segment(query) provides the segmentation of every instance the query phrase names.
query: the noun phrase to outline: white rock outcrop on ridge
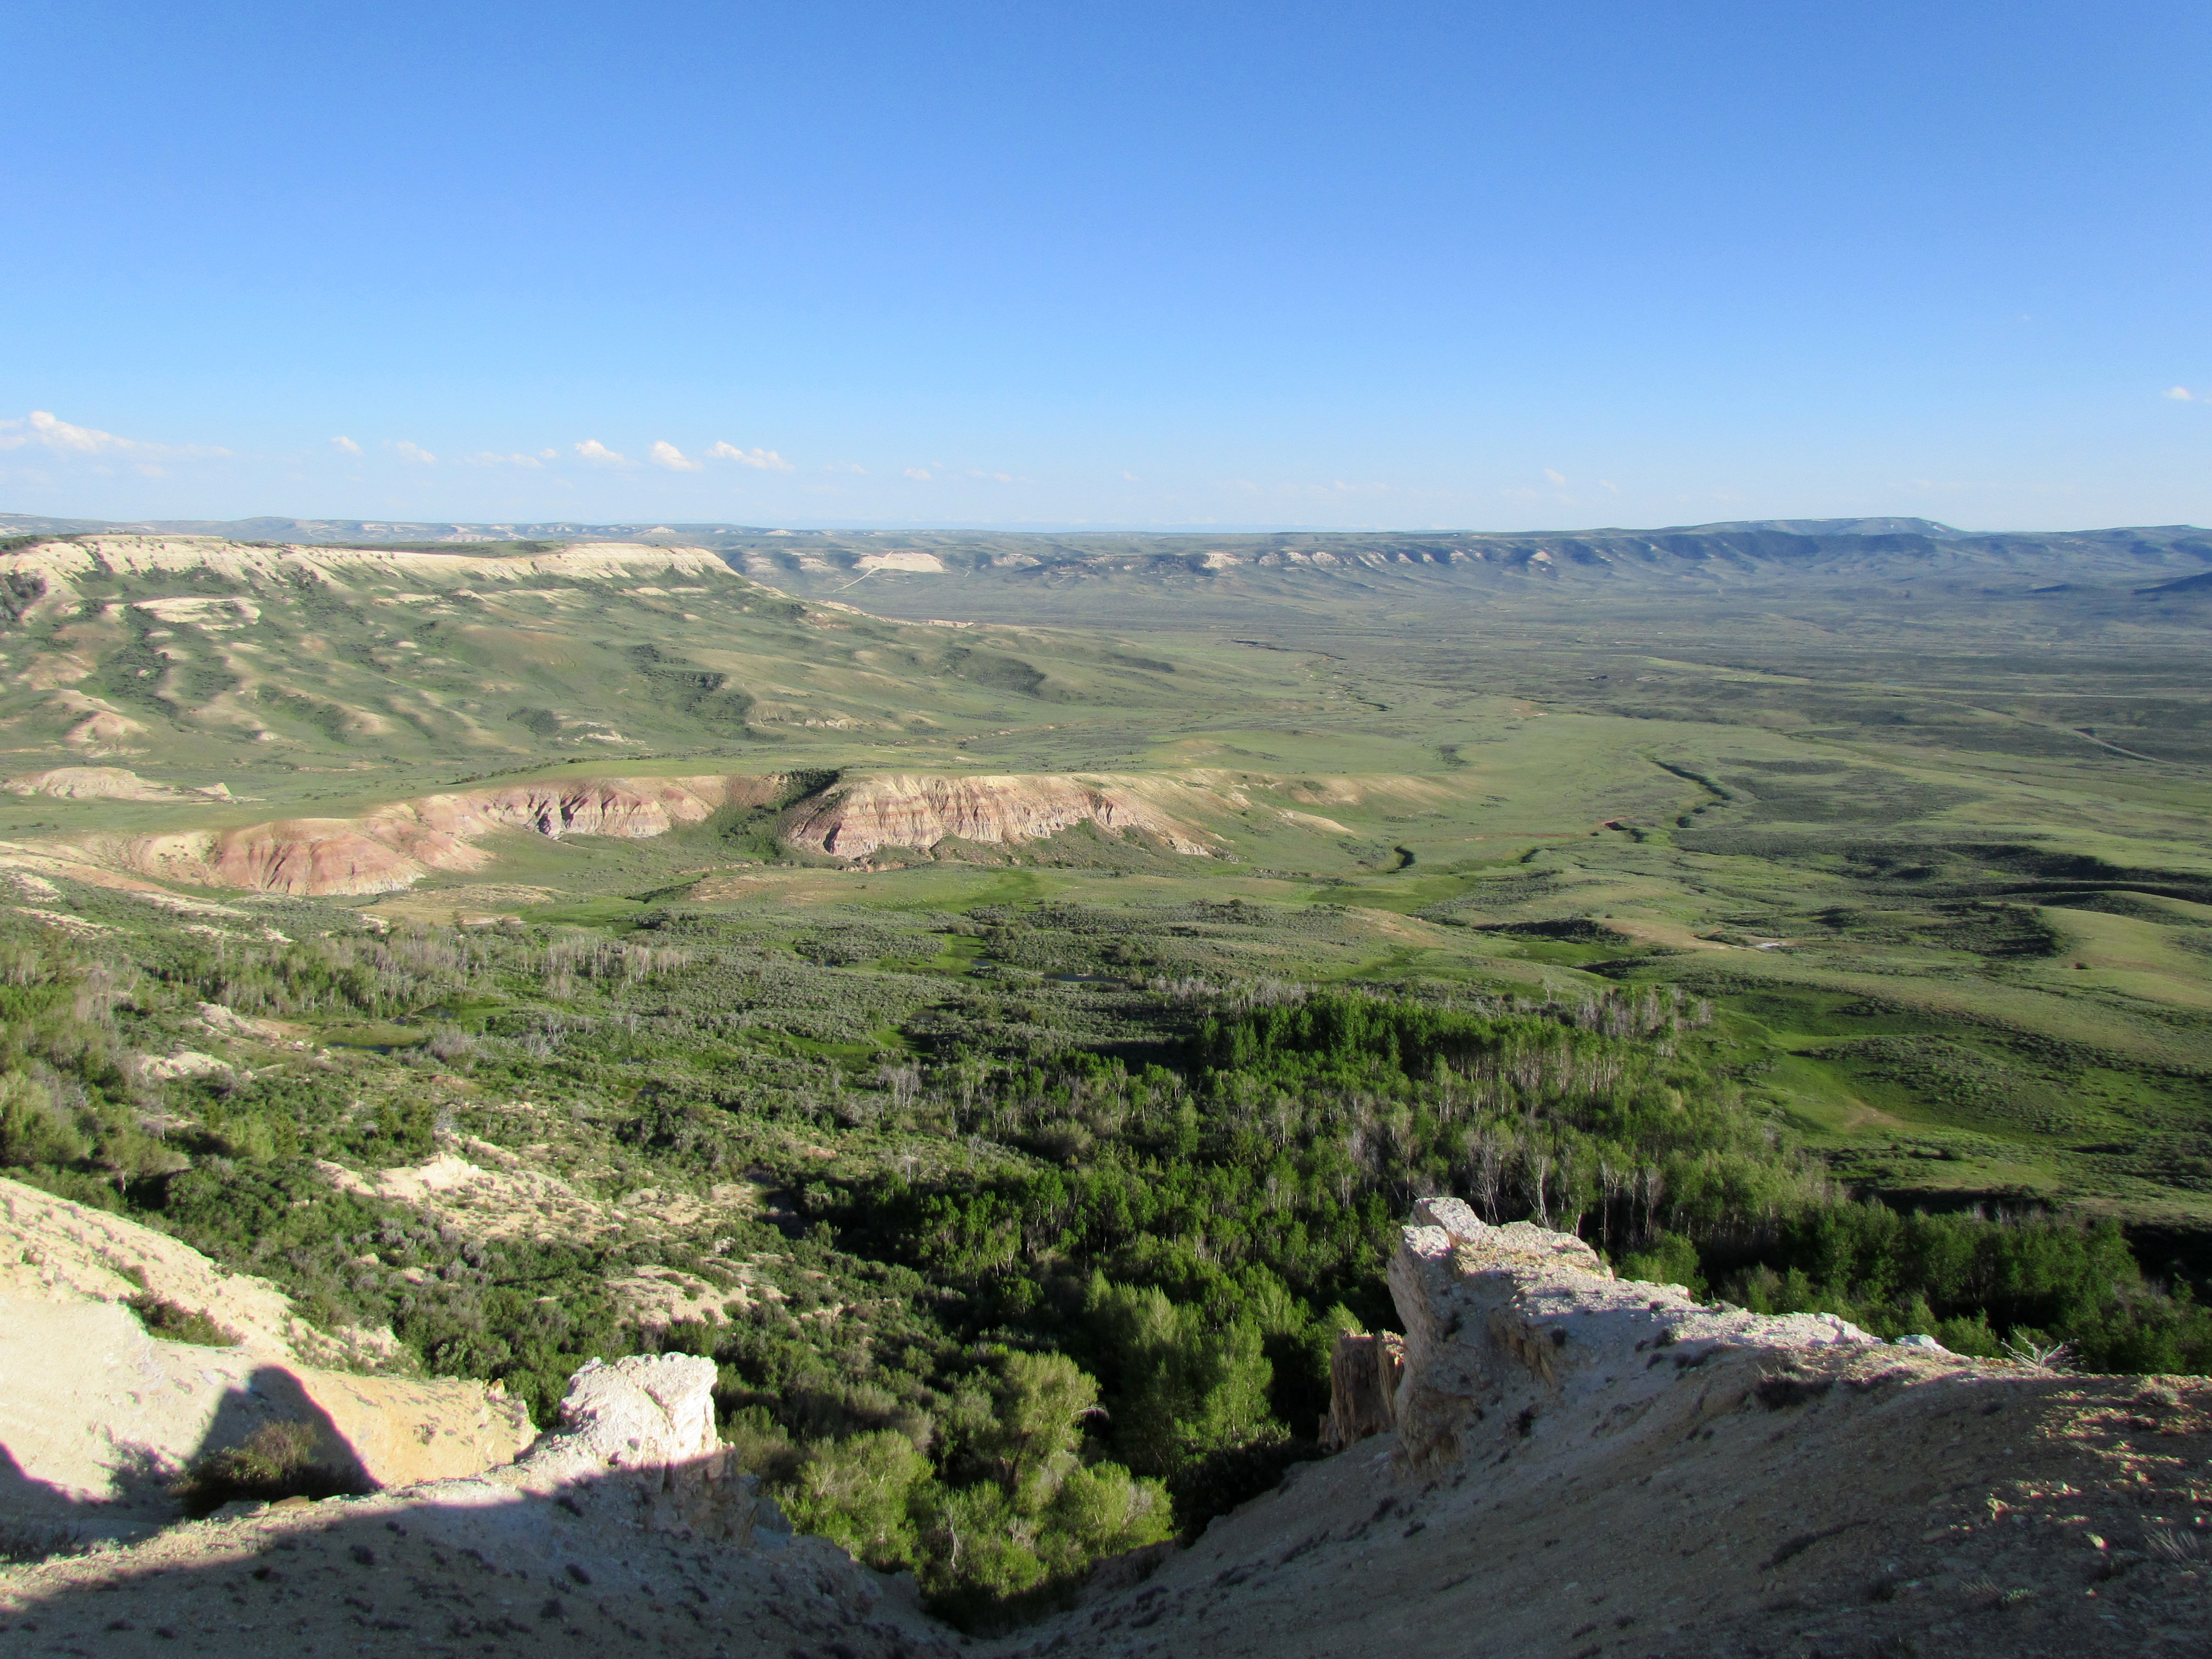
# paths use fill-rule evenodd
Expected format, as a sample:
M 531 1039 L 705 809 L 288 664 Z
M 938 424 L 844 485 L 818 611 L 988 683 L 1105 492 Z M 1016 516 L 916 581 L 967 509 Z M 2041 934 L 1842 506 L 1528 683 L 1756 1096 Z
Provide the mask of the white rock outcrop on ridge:
M 1441 1198 L 1419 1205 L 1389 1268 L 1405 1364 L 1386 1411 L 1376 1401 L 1391 1347 L 1382 1334 L 1344 1339 L 1334 1424 L 1373 1431 L 1334 1456 L 1293 1467 L 1279 1488 L 1215 1521 L 1194 1546 L 1009 1644 L 1004 1659 L 1206 1659 L 1232 1652 L 1291 1659 L 1738 1659 L 1814 1654 L 2012 1659 L 2026 1654 L 2182 1653 L 2202 1646 L 2206 1570 L 2196 1526 L 2212 1443 L 2212 1384 L 2201 1378 L 2081 1377 L 1881 1342 L 1841 1320 L 1698 1306 L 1677 1287 L 1620 1281 L 1578 1238 L 1531 1225 L 1485 1226 L 1465 1205 Z
M 1420 1201 L 1389 1268 L 1389 1289 L 1406 1328 L 1404 1370 L 1391 1414 L 1398 1436 L 1397 1457 L 1410 1468 L 1438 1464 L 1528 1438 L 1548 1416 L 1583 1425 L 1594 1441 L 1662 1406 L 1683 1407 L 1677 1379 L 1725 1353 L 1765 1353 L 1778 1358 L 1841 1347 L 1884 1345 L 1835 1315 L 1764 1316 L 1701 1305 L 1679 1287 L 1620 1280 L 1585 1241 L 1524 1222 L 1491 1227 L 1460 1200 L 1439 1198 Z

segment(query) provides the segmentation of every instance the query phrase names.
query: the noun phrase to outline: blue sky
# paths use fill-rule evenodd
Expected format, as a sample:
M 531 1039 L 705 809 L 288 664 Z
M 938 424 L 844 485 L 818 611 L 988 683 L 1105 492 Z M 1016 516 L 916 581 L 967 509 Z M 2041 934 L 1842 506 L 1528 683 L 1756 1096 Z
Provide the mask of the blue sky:
M 0 510 L 106 517 L 248 515 L 865 524 L 1318 525 L 1504 528 L 1916 513 L 1979 528 L 2212 520 L 2212 287 L 2207 282 L 2211 10 L 2200 4 L 1369 3 L 657 4 L 161 5 L 18 0 L 0 16 L 10 95 L 0 107 Z

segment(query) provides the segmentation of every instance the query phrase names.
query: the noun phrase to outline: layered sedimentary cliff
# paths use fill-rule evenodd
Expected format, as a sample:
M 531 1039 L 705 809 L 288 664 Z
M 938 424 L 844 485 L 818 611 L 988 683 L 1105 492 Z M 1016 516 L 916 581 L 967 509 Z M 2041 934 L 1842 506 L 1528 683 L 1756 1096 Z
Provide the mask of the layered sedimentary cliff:
M 988 844 L 1006 844 L 1045 838 L 1087 823 L 1113 835 L 1133 830 L 1177 853 L 1196 855 L 1211 851 L 1210 839 L 1165 811 L 1161 799 L 1182 787 L 1168 780 L 1040 775 L 963 775 L 895 774 L 859 777 L 832 787 L 793 811 L 785 833 L 792 843 L 842 858 L 866 858 L 885 846 L 928 850 L 949 837 Z
M 641 569 L 701 579 L 728 578 L 731 568 L 720 557 L 704 550 L 610 542 L 503 556 L 470 555 L 462 544 L 448 555 L 414 550 L 244 544 L 215 537 L 111 534 L 66 541 L 40 542 L 0 555 L 0 577 L 38 595 L 23 617 L 63 613 L 83 604 L 77 583 L 111 574 L 128 576 L 185 572 L 203 573 L 246 586 L 306 583 L 340 591 L 360 580 L 405 579 L 443 587 L 459 580 L 495 587 L 543 577 L 574 580 L 635 578 Z M 174 609 L 240 604 L 226 595 L 155 600 Z
M 223 830 L 190 829 L 147 835 L 95 835 L 21 850 L 161 881 L 307 896 L 401 891 L 428 874 L 475 872 L 495 860 L 485 842 L 499 831 L 642 839 L 705 821 L 721 808 L 776 806 L 804 787 L 785 774 L 580 778 L 428 795 L 345 817 L 292 817 Z M 802 797 L 783 817 L 781 832 L 792 845 L 844 860 L 865 860 L 886 846 L 927 850 L 949 838 L 1000 846 L 1037 840 L 1085 823 L 1114 835 L 1133 832 L 1156 846 L 1193 856 L 1214 850 L 1214 839 L 1186 821 L 1192 813 L 1223 804 L 1202 787 L 1170 779 L 1031 775 L 982 776 L 902 774 L 841 778 Z
M 520 831 L 555 838 L 574 835 L 642 839 L 703 821 L 724 805 L 763 805 L 778 799 L 787 784 L 782 775 L 716 776 L 580 779 L 425 796 L 350 817 L 284 819 L 224 830 L 191 830 L 133 836 L 94 836 L 77 842 L 78 851 L 100 863 L 167 882 L 306 896 L 362 894 L 403 890 L 430 872 L 462 872 L 481 868 L 495 856 L 479 843 L 500 830 Z

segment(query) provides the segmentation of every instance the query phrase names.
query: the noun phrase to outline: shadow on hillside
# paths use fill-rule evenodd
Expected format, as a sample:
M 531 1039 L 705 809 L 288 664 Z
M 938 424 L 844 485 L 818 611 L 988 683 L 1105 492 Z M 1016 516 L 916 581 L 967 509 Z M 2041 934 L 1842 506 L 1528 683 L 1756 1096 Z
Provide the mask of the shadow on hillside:
M 474 1480 L 356 1499 L 293 1500 L 212 1526 L 175 1525 L 132 1550 L 99 1549 L 0 1570 L 0 1652 L 30 1637 L 37 1651 L 76 1652 L 111 1659 L 342 1652 L 353 1658 L 422 1655 L 529 1655 L 531 1659 L 603 1659 L 609 1651 L 719 1659 L 756 1654 L 833 1659 L 955 1659 L 957 1635 L 921 1615 L 910 1588 L 865 1571 L 823 1541 L 745 1528 L 727 1541 L 689 1527 L 656 1531 L 649 1523 L 659 1479 L 616 1474 L 538 1494 Z M 728 1493 L 750 1513 L 749 1486 Z
M 249 1444 L 271 1425 L 301 1425 L 307 1431 L 313 1471 L 306 1484 L 322 1492 L 372 1492 L 375 1485 L 354 1448 L 288 1369 L 273 1364 L 258 1366 L 243 1382 L 226 1389 L 198 1445 L 180 1462 L 155 1449 L 131 1443 L 127 1420 L 112 1430 L 118 1451 L 109 1464 L 108 1489 L 97 1498 L 30 1473 L 14 1448 L 0 1443 L 0 1559 L 21 1560 L 105 1538 L 134 1539 L 184 1516 L 186 1509 L 172 1490 L 187 1473 Z

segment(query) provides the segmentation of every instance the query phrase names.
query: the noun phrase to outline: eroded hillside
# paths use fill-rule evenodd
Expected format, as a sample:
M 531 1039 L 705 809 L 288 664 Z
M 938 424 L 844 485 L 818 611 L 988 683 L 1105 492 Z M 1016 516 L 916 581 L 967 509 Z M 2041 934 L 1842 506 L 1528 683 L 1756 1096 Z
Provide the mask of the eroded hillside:
M 1186 1654 L 1498 1656 L 2185 1652 L 2201 1637 L 2212 1571 L 2204 1455 L 2212 1447 L 2212 1395 L 2202 1381 L 2065 1376 L 2031 1364 L 1967 1362 L 1918 1341 L 1885 1343 L 1831 1316 L 1765 1318 L 1613 1275 L 1579 1238 L 1526 1224 L 1492 1228 L 1456 1200 L 1435 1200 L 1401 1230 L 1389 1280 L 1403 1337 L 1340 1337 L 1332 1415 L 1348 1443 L 1186 1541 L 1153 1544 L 1100 1564 L 1066 1611 L 981 1650 L 1006 1656 Z M 559 1424 L 511 1466 L 365 1497 L 266 1509 L 97 1556 L 0 1570 L 0 1613 L 46 1646 L 96 1641 L 103 1651 L 276 1654 L 334 1640 L 375 1654 L 519 1637 L 559 1655 L 636 1645 L 685 1656 L 802 1650 L 903 1656 L 974 1644 L 919 1614 L 907 1584 L 875 1577 L 814 1538 L 793 1538 L 714 1431 L 708 1363 L 668 1355 L 585 1367 L 568 1385 Z
M 959 738 L 1049 721 L 1054 707 L 1153 711 L 1200 697 L 1266 696 L 1252 676 L 1135 653 L 1113 641 L 960 626 L 884 623 L 836 603 L 800 603 L 735 574 L 720 556 L 698 549 L 606 544 L 478 551 L 247 545 L 207 538 L 111 536 L 36 542 L 0 552 L 0 589 L 6 596 L 0 725 L 15 752 L 69 760 L 147 757 L 216 767 L 356 767 L 467 760 L 484 769 L 563 756 L 711 751 L 821 738 L 953 755 Z

